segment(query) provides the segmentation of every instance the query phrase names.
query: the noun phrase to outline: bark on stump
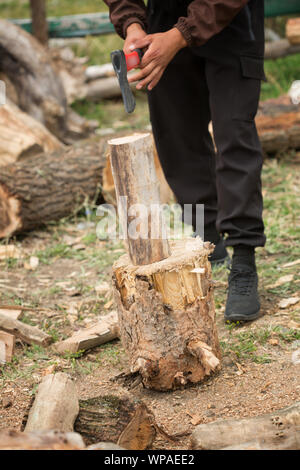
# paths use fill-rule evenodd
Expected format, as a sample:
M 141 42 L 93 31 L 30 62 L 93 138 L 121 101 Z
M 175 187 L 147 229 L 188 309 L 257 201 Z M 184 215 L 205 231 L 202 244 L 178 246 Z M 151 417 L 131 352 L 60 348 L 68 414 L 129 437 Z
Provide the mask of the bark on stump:
M 146 266 L 134 266 L 126 255 L 116 262 L 113 268 L 113 279 L 115 295 L 118 307 L 120 334 L 123 345 L 130 359 L 132 373 L 139 372 L 146 388 L 164 391 L 180 388 L 189 383 L 198 383 L 219 369 L 221 356 L 215 320 L 215 310 L 211 277 L 211 268 L 208 257 L 212 250 L 210 244 L 203 244 L 200 239 L 188 239 L 171 243 L 172 254 L 168 259 Z

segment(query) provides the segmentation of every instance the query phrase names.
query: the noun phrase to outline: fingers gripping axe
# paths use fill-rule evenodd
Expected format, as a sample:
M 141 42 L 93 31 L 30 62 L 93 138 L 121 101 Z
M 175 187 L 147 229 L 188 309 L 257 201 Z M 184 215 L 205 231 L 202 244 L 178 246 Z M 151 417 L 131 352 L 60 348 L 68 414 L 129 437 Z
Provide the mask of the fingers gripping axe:
M 141 62 L 143 56 L 143 52 L 139 49 L 135 49 L 131 54 L 126 54 L 121 50 L 116 50 L 111 53 L 111 58 L 114 69 L 118 78 L 121 90 L 125 109 L 127 113 L 131 113 L 134 111 L 136 104 L 135 99 L 129 84 L 127 76 L 127 73 L 131 70 L 137 67 Z

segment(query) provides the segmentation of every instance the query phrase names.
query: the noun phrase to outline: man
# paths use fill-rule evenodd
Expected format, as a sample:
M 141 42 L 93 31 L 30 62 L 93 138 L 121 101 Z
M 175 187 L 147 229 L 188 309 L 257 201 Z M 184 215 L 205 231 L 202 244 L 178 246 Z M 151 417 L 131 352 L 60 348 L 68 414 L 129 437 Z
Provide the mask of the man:
M 234 251 L 229 279 L 229 290 L 224 319 L 230 321 L 250 321 L 259 317 L 260 305 L 257 289 L 258 281 L 255 262 L 255 247 L 265 245 L 264 225 L 262 218 L 263 204 L 261 190 L 262 153 L 254 120 L 258 106 L 261 82 L 265 79 L 263 62 L 264 50 L 264 0 L 149 0 L 147 5 L 141 0 L 104 0 L 110 9 L 110 17 L 119 35 L 125 39 L 124 51 L 128 53 L 137 47 L 145 50 L 141 68 L 130 81 L 139 81 L 137 88 L 147 87 L 151 121 L 158 152 L 166 177 L 180 204 L 194 204 L 196 214 L 196 204 L 205 204 L 205 238 L 216 245 L 211 261 L 215 263 L 222 263 L 229 257 L 225 246 L 232 246 Z M 212 119 L 217 155 L 207 126 Z

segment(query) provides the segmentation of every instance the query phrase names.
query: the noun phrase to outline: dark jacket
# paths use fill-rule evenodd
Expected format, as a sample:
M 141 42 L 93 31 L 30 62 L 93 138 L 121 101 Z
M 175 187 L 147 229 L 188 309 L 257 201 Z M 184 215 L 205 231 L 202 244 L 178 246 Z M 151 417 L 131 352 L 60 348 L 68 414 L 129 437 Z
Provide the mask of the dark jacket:
M 223 47 L 225 42 L 226 47 L 241 49 L 242 52 L 248 51 L 250 55 L 264 56 L 264 0 L 148 0 L 148 9 L 143 0 L 104 0 L 109 7 L 111 20 L 120 36 L 125 38 L 128 26 L 136 21 L 147 31 L 149 15 L 165 10 L 168 14 L 169 24 L 161 25 L 163 31 L 175 26 L 183 35 L 190 46 L 201 46 L 206 45 Z

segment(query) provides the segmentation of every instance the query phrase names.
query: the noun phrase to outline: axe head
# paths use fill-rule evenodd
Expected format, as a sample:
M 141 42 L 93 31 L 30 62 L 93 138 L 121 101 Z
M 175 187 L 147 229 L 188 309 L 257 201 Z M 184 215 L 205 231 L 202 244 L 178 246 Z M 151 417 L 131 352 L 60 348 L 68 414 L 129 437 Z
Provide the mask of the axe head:
M 135 99 L 129 84 L 127 75 L 128 71 L 132 69 L 137 67 L 140 63 L 142 58 L 142 54 L 140 50 L 136 50 L 131 53 L 127 55 L 121 50 L 116 50 L 111 53 L 111 58 L 113 66 L 119 82 L 125 109 L 127 113 L 131 113 L 135 110 L 136 104 Z

